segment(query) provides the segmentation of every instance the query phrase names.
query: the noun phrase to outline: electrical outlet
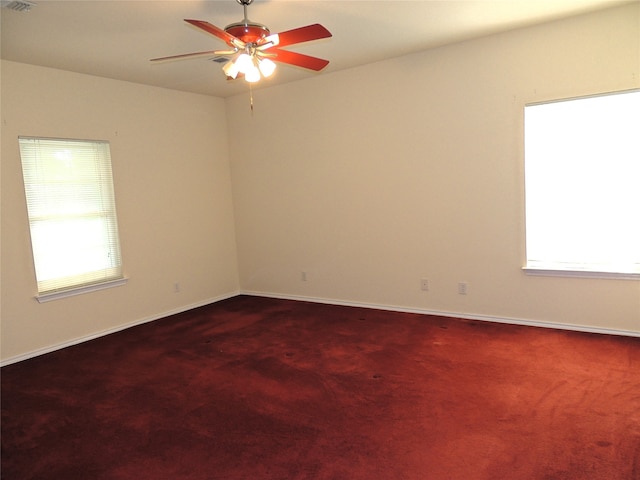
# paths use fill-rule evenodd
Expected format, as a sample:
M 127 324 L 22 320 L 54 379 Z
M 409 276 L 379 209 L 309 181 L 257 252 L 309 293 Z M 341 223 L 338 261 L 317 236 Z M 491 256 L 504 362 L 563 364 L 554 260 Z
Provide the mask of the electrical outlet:
M 179 293 L 181 291 L 181 287 L 179 282 L 175 282 L 174 285 L 174 293 Z
M 301 281 L 306 282 L 307 280 L 307 273 L 306 271 L 302 271 L 301 274 Z
M 458 283 L 458 294 L 463 295 L 467 295 L 468 291 L 468 282 L 464 281 L 462 281 Z
M 428 291 L 429 289 L 429 280 L 427 279 L 421 279 L 420 284 L 421 290 L 424 291 Z

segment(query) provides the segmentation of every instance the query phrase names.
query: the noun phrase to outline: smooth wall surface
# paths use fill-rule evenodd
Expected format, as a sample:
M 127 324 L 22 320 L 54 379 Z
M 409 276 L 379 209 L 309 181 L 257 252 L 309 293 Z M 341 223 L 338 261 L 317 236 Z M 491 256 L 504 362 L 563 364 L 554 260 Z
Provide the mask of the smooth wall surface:
M 1 288 L 2 361 L 32 354 L 242 292 L 494 318 L 640 332 L 640 281 L 538 277 L 524 275 L 523 107 L 526 103 L 640 87 L 640 12 L 637 4 L 445 47 L 255 92 L 255 112 L 251 116 L 248 93 L 225 100 L 1 61 Z M 34 299 L 36 291 L 17 139 L 18 135 L 110 140 L 124 265 L 129 281 L 125 286 L 41 304 Z M 460 281 L 469 282 L 466 296 L 457 294 Z M 420 290 L 420 279 L 429 279 L 429 291 Z
M 2 222 L 1 291 L 2 360 L 8 359 L 184 309 L 235 294 L 239 288 L 238 280 L 224 100 L 4 61 L 2 65 Z M 124 269 L 130 281 L 123 286 L 40 304 L 34 298 L 37 290 L 33 265 L 18 143 L 18 135 L 106 140 L 110 142 Z M 176 282 L 181 290 L 175 293 Z
M 241 285 L 246 292 L 417 309 L 429 311 L 640 332 L 640 281 L 528 276 L 521 271 L 525 257 L 523 153 L 523 107 L 527 103 L 640 87 L 640 16 L 637 4 L 462 43 L 254 92 L 255 113 L 250 112 L 248 94 L 227 99 L 228 121 Z M 468 282 L 467 295 L 458 294 L 458 282 Z M 429 280 L 429 291 L 419 289 L 422 278 Z

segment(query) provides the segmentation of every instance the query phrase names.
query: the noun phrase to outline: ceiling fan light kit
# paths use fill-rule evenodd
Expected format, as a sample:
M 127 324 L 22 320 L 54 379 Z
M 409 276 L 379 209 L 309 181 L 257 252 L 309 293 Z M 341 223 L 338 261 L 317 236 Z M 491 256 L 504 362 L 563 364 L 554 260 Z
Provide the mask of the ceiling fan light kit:
M 186 22 L 225 42 L 232 49 L 191 53 L 151 59 L 152 62 L 182 59 L 208 55 L 217 55 L 230 58 L 221 69 L 228 79 L 235 79 L 242 75 L 248 83 L 254 83 L 273 74 L 276 68 L 276 62 L 288 64 L 316 71 L 322 70 L 330 61 L 277 48 L 330 37 L 331 33 L 326 28 L 319 24 L 314 24 L 275 34 L 271 34 L 270 30 L 264 25 L 249 20 L 247 16 L 247 6 L 251 4 L 254 0 L 235 0 L 244 8 L 244 17 L 242 21 L 230 24 L 223 29 L 215 26 L 206 21 L 185 19 Z

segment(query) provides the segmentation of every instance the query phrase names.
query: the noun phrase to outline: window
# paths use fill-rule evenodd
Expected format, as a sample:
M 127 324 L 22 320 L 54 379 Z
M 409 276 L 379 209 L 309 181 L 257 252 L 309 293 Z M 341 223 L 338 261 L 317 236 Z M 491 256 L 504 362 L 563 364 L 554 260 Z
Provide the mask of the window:
M 526 260 L 525 270 L 534 273 L 572 272 L 577 274 L 640 278 L 640 90 L 622 92 L 525 106 Z
M 108 142 L 19 137 L 19 141 L 36 277 L 40 301 L 123 283 L 121 260 L 111 168 L 110 151 Z

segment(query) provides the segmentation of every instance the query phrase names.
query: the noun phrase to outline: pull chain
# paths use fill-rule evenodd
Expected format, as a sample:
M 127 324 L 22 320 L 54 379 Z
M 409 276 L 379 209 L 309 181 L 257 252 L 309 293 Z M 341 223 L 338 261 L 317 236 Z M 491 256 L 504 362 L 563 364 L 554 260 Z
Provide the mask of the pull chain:
M 249 83 L 250 89 L 250 106 L 251 114 L 253 117 L 254 110 L 253 93 L 252 89 L 252 85 L 253 84 Z

